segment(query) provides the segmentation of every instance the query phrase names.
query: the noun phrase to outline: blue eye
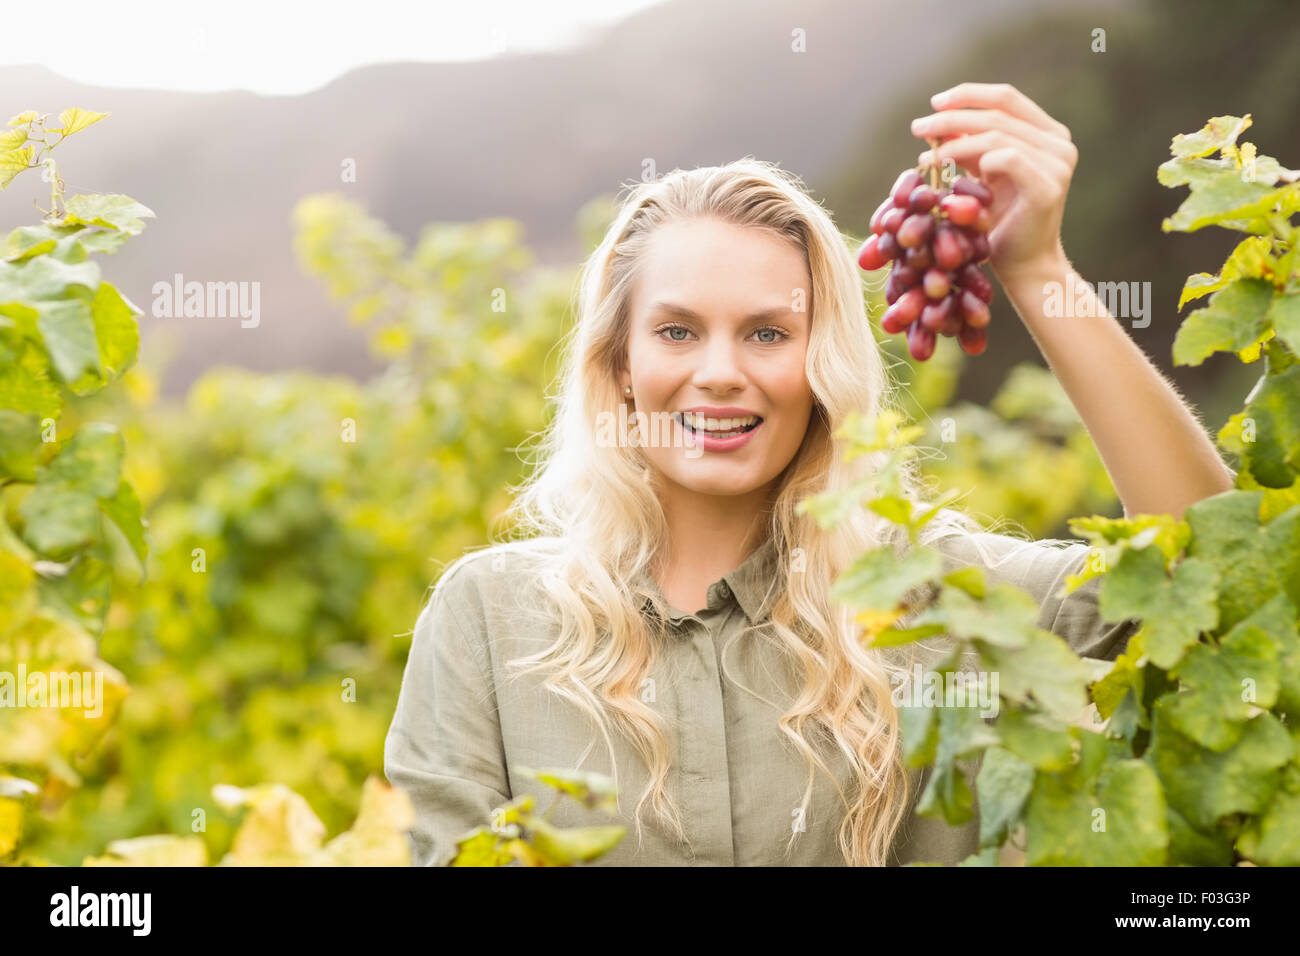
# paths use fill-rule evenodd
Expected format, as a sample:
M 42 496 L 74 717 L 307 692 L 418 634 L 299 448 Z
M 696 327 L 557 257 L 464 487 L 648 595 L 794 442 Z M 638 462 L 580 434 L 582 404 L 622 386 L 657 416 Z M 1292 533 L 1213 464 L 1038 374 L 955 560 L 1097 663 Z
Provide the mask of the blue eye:
M 655 335 L 661 337 L 667 332 L 680 331 L 686 334 L 681 337 L 674 337 L 670 336 L 667 340 L 675 343 L 680 343 L 686 341 L 686 335 L 689 335 L 690 330 L 683 325 L 669 324 L 660 327 L 654 330 Z
M 690 329 L 680 325 L 664 325 L 655 330 L 656 335 L 662 336 L 666 333 L 680 331 L 685 334 L 681 337 L 669 335 L 668 341 L 680 343 L 686 341 L 686 336 L 690 334 Z M 788 333 L 781 329 L 773 326 L 768 326 L 755 330 L 755 335 L 766 332 L 775 333 L 775 338 L 759 339 L 760 344 L 775 344 L 790 337 Z

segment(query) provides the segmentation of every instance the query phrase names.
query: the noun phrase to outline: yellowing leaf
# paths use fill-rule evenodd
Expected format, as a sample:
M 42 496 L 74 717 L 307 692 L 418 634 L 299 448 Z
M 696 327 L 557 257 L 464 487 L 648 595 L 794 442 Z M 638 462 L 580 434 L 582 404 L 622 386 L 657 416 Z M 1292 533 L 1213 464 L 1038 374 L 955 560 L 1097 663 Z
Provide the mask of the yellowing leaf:
M 17 848 L 20 841 L 23 828 L 24 805 L 22 801 L 8 797 L 0 797 L 0 859 L 12 854 Z
M 8 186 L 16 176 L 24 170 L 31 167 L 35 155 L 33 147 L 27 146 L 18 149 L 0 152 L 0 189 Z
M 856 622 L 864 626 L 864 631 L 860 639 L 865 643 L 871 644 L 883 630 L 896 622 L 903 615 L 904 611 L 901 607 L 890 610 L 876 610 L 870 609 L 859 612 L 855 617 Z
M 1200 131 L 1190 134 L 1178 134 L 1173 137 L 1171 144 L 1171 152 L 1178 157 L 1201 157 L 1233 144 L 1239 135 L 1252 125 L 1251 114 L 1247 113 L 1242 117 L 1228 115 L 1212 117 Z
M 533 821 L 533 847 L 551 865 L 570 865 L 589 861 L 611 850 L 625 836 L 625 827 L 617 825 L 610 825 L 565 829 L 557 828 L 539 819 Z
M 347 866 L 411 866 L 410 845 L 405 835 L 414 823 L 414 811 L 407 793 L 393 787 L 379 777 L 372 775 L 364 783 L 360 807 L 353 827 L 331 840 L 313 859 L 314 865 Z
M 98 226 L 119 230 L 131 235 L 138 235 L 144 228 L 143 218 L 154 218 L 155 214 L 152 210 L 128 196 L 120 194 L 80 194 L 70 197 L 65 204 L 65 223 Z
M 87 857 L 81 865 L 99 867 L 128 866 L 163 867 L 199 867 L 207 865 L 207 848 L 202 838 L 194 836 L 150 835 L 136 838 L 113 841 L 108 846 L 106 855 L 97 857 Z
M 222 784 L 212 789 L 217 802 L 229 807 L 246 806 L 250 808 L 236 835 L 230 852 L 222 861 L 222 865 L 305 865 L 309 856 L 319 849 L 326 830 L 304 798 L 283 784 L 271 783 L 244 789 Z
M 578 771 L 559 768 L 549 768 L 533 771 L 526 768 L 520 768 L 521 772 L 557 789 L 589 808 L 603 810 L 609 813 L 617 812 L 616 792 L 612 779 L 606 775 L 595 772 Z
M 1268 328 L 1255 343 L 1241 350 L 1237 353 L 1240 360 L 1244 363 L 1249 364 L 1258 360 L 1261 356 L 1261 351 L 1268 341 L 1273 338 L 1275 334 L 1274 329 Z
M 110 114 L 85 110 L 78 108 L 70 108 L 61 112 L 59 119 L 62 124 L 62 128 L 49 130 L 56 132 L 61 132 L 65 137 L 81 130 L 104 118 Z
M 496 867 L 508 865 L 514 857 L 507 849 L 499 846 L 499 835 L 487 827 L 479 827 L 457 841 L 455 854 L 447 865 L 453 867 Z

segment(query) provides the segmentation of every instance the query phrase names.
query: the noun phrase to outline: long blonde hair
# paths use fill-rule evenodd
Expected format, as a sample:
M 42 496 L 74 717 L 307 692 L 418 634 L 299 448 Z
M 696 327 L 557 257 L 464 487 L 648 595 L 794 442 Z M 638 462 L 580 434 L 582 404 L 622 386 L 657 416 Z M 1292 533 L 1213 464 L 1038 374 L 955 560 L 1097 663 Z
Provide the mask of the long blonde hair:
M 655 230 L 674 220 L 708 218 L 769 231 L 791 242 L 804 254 L 812 282 L 812 312 L 805 367 L 815 405 L 804 441 L 778 480 L 766 529 L 780 556 L 800 555 L 802 573 L 790 574 L 790 560 L 779 560 L 770 620 L 750 627 L 768 627 L 802 672 L 801 691 L 777 724 L 808 760 L 807 811 L 816 766 L 836 779 L 814 745 L 832 744 L 848 759 L 856 783 L 839 830 L 839 846 L 850 865 L 884 865 L 911 796 L 890 684 L 913 660 L 906 651 L 863 648 L 853 613 L 828 597 L 832 583 L 862 551 L 885 544 L 906 548 L 898 528 L 861 507 L 829 532 L 796 511 L 796 503 L 813 494 L 847 488 L 880 467 L 879 455 L 843 461 L 843 443 L 832 434 L 850 411 L 868 414 L 896 406 L 895 389 L 867 319 L 861 274 L 847 238 L 792 173 L 749 156 L 721 166 L 672 171 L 653 182 L 632 182 L 603 240 L 585 262 L 577 292 L 576 322 L 564 340 L 563 371 L 554 417 L 540 439 L 535 466 L 504 516 L 514 539 L 548 537 L 561 543 L 546 549 L 546 571 L 538 576 L 559 615 L 560 633 L 546 650 L 509 663 L 513 672 L 547 671 L 546 688 L 587 712 L 601 731 L 617 775 L 609 729 L 611 719 L 643 761 L 651 779 L 633 811 L 639 840 L 642 808 L 648 799 L 662 822 L 684 838 L 679 812 L 664 785 L 672 760 L 658 714 L 637 697 L 662 632 L 665 607 L 655 594 L 657 614 L 651 621 L 641 610 L 647 595 L 631 585 L 665 547 L 669 533 L 647 461 L 639 446 L 597 441 L 598 416 L 617 412 L 629 333 L 629 298 L 646 245 Z M 921 539 L 980 530 L 973 518 L 946 508 L 926 528 Z M 918 503 L 927 499 L 913 465 L 903 475 L 905 494 Z

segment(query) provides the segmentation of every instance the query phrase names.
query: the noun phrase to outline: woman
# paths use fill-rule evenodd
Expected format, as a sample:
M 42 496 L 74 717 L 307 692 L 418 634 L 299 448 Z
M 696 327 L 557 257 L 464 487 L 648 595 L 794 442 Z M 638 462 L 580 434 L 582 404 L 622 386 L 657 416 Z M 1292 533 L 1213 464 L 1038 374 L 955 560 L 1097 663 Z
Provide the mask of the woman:
M 528 791 L 547 807 L 551 791 L 518 770 L 558 766 L 613 775 L 628 836 L 597 863 L 646 865 L 867 864 L 958 861 L 975 850 L 975 826 L 955 828 L 911 814 L 923 780 L 902 765 L 892 686 L 910 662 L 904 653 L 863 649 L 850 612 L 829 600 L 829 586 L 858 554 L 882 544 L 905 547 L 890 524 L 864 509 L 827 533 L 795 507 L 810 494 L 847 487 L 874 465 L 869 455 L 846 463 L 833 431 L 851 410 L 871 414 L 895 403 L 864 309 L 860 271 L 845 240 L 797 180 L 768 164 L 749 159 L 637 184 L 584 270 L 561 396 L 537 466 L 510 515 L 529 537 L 464 555 L 445 573 L 419 618 L 384 761 L 388 778 L 413 797 L 415 863 L 444 863 L 464 833 L 489 821 L 491 809 Z M 1071 273 L 1058 237 L 1066 192 L 1077 155 L 1066 128 L 1009 85 L 962 84 L 934 98 L 935 113 L 913 126 L 918 137 L 939 141 L 937 156 L 976 172 L 994 190 L 991 266 L 1095 439 L 1127 513 L 1172 513 L 1232 486 L 1232 477 L 1192 414 L 1104 308 L 1050 321 L 1043 313 L 1044 288 Z M 1088 548 L 985 533 L 958 511 L 943 510 L 922 535 L 955 567 L 973 563 L 1030 592 L 1041 605 L 1040 621 L 1085 656 L 1115 658 L 1131 632 L 1130 621 L 1108 627 L 1097 614 L 1097 580 L 1063 598 L 1064 577 L 1081 569 Z M 668 427 L 643 429 L 640 442 L 610 441 L 605 424 L 621 403 Z M 603 824 L 607 819 L 563 800 L 550 817 L 559 826 Z M 921 503 L 916 474 L 907 474 L 908 496 Z

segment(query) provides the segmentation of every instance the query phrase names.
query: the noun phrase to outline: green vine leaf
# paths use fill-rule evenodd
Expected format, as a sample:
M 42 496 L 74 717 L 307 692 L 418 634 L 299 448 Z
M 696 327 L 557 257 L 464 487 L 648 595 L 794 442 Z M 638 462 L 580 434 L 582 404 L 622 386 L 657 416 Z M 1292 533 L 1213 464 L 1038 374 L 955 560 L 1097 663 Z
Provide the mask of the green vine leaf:
M 1197 642 L 1201 632 L 1212 630 L 1218 623 L 1218 609 L 1215 601 L 1219 580 L 1215 566 L 1191 557 L 1177 565 L 1171 578 L 1166 574 L 1164 556 L 1157 547 L 1127 551 L 1102 583 L 1099 606 L 1103 616 L 1108 621 L 1143 618 L 1141 631 L 1147 655 L 1158 666 L 1166 670 L 1178 663 L 1187 649 Z
M 1282 650 L 1280 643 L 1270 632 L 1270 628 L 1288 626 L 1282 615 L 1291 613 L 1290 605 L 1281 594 L 1251 616 L 1240 622 L 1215 645 L 1197 644 L 1169 674 L 1181 683 L 1180 691 L 1165 702 L 1170 725 L 1180 733 L 1210 750 L 1221 752 L 1236 742 L 1250 716 L 1260 708 L 1271 708 L 1276 702 L 1280 684 L 1278 665 Z
M 1049 631 L 1035 630 L 1026 646 L 1009 648 L 977 640 L 981 661 L 988 670 L 999 673 L 999 691 L 1003 698 L 1024 705 L 1035 703 L 1052 716 L 1067 722 L 1077 719 L 1087 702 L 1086 689 L 1091 670 L 1071 650 L 1064 640 Z
M 1170 697 L 1158 699 L 1153 710 L 1153 727 L 1150 747 L 1144 757 L 1158 773 L 1169 802 L 1183 814 L 1191 825 L 1204 832 L 1212 832 L 1221 820 L 1233 814 L 1257 814 L 1267 807 L 1280 784 L 1281 768 L 1292 758 L 1293 744 L 1281 722 L 1269 712 L 1263 712 L 1248 721 L 1236 743 L 1221 753 L 1210 751 L 1177 731 L 1172 725 L 1164 702 Z
M 1246 457 L 1251 473 L 1261 485 L 1271 488 L 1286 488 L 1295 483 L 1300 474 L 1300 364 L 1278 374 L 1267 375 L 1258 393 L 1245 410 L 1245 419 L 1255 422 L 1256 441 L 1245 444 Z
M 1035 777 L 1034 767 L 1013 752 L 1000 746 L 990 746 L 985 750 L 980 771 L 977 777 L 976 788 L 979 794 L 980 823 L 979 832 L 979 844 L 981 848 L 995 847 L 1001 844 L 1019 822 L 1025 805 L 1032 791 Z
M 1191 313 L 1180 326 L 1173 345 L 1173 358 L 1176 365 L 1200 365 L 1209 355 L 1219 351 L 1240 351 L 1257 342 L 1268 330 L 1268 315 L 1274 292 L 1272 283 L 1259 279 L 1240 279 L 1230 283 L 1213 295 L 1208 306 Z
M 1169 842 L 1164 792 L 1154 771 L 1140 760 L 1128 759 L 1105 764 L 1103 771 L 1084 787 L 1074 786 L 1057 775 L 1039 773 L 1025 813 L 1028 847 L 1026 862 L 1034 866 L 1164 866 Z
M 1300 506 L 1293 507 L 1265 524 L 1260 523 L 1261 492 L 1234 490 L 1198 501 L 1187 510 L 1186 519 L 1193 531 L 1187 554 L 1214 565 L 1220 577 L 1218 601 L 1221 628 L 1232 627 L 1282 590 L 1293 604 L 1300 604 Z

